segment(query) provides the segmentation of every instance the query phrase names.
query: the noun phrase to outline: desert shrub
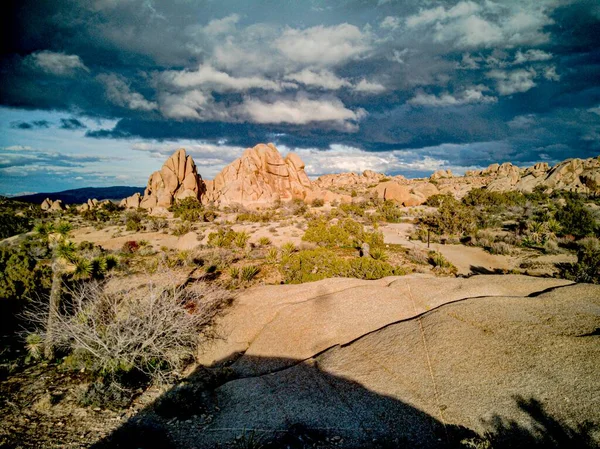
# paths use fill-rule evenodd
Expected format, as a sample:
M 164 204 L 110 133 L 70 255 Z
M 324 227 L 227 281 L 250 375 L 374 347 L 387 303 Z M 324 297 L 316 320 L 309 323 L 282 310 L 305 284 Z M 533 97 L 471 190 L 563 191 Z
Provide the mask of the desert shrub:
M 512 247 L 507 243 L 500 241 L 496 242 L 494 242 L 485 248 L 489 253 L 497 255 L 510 255 L 512 252 Z
M 388 260 L 388 256 L 386 252 L 383 249 L 379 248 L 374 248 L 370 251 L 370 255 L 373 259 L 377 260 L 384 261 L 384 262 Z
M 428 198 L 425 204 L 428 206 L 435 207 L 439 207 L 446 202 L 451 201 L 449 202 L 456 201 L 454 197 L 450 194 L 434 194 Z
M 215 247 L 228 248 L 235 244 L 237 245 L 236 241 L 239 239 L 239 244 L 244 237 L 238 237 L 239 234 L 246 234 L 243 232 L 237 233 L 231 229 L 220 228 L 217 232 L 213 232 L 209 234 L 208 239 L 208 245 Z M 247 233 L 246 235 L 246 242 L 247 240 Z
M 149 231 L 153 231 L 155 232 L 168 228 L 168 223 L 166 219 L 159 217 L 150 217 L 146 223 L 146 226 Z
M 107 222 L 112 219 L 116 219 L 120 213 L 124 208 L 112 202 L 108 202 L 93 208 L 84 211 L 79 214 L 84 220 L 98 222 Z
M 257 212 L 253 212 L 245 211 L 247 212 L 239 213 L 236 217 L 236 221 L 241 222 L 256 222 L 267 223 L 272 221 L 273 217 L 273 211 L 268 211 L 261 213 Z
M 240 248 L 245 248 L 247 243 L 249 239 L 249 235 L 245 232 L 244 231 L 240 232 L 237 232 L 235 236 L 234 241 L 235 246 L 239 247 Z
M 312 206 L 315 207 L 323 207 L 324 205 L 324 200 L 319 198 L 317 198 L 312 201 Z
M 72 354 L 71 366 L 78 368 L 82 365 L 93 372 L 103 376 L 114 375 L 125 372 L 138 371 L 157 378 L 170 375 L 193 359 L 200 341 L 211 336 L 209 326 L 222 307 L 230 302 L 230 293 L 201 283 L 187 288 L 179 288 L 173 285 L 150 282 L 146 288 L 113 292 L 106 289 L 104 283 L 90 282 L 78 286 L 68 298 L 56 317 L 60 338 L 57 343 L 62 349 Z M 43 326 L 45 322 L 44 309 L 39 309 L 32 312 L 41 326 L 39 334 L 45 339 Z
M 126 231 L 132 231 L 136 232 L 140 231 L 144 229 L 142 222 L 143 218 L 142 214 L 135 212 L 127 212 L 125 219 Z
M 281 250 L 282 256 L 288 256 L 295 252 L 297 249 L 294 243 L 292 242 L 286 242 L 286 243 L 282 245 Z
M 409 260 L 414 263 L 423 265 L 427 265 L 429 263 L 428 254 L 423 251 L 416 248 L 410 248 L 407 254 Z
M 353 277 L 361 279 L 378 279 L 382 277 L 398 274 L 405 274 L 402 270 L 396 268 L 386 262 L 369 258 L 359 258 L 343 259 L 330 250 L 321 248 L 313 250 L 304 250 L 293 254 L 282 263 L 280 268 L 286 283 L 299 283 L 310 282 L 322 279 L 336 277 Z
M 0 239 L 2 239 L 30 231 L 32 228 L 32 221 L 29 217 L 15 215 L 13 212 L 8 212 L 2 211 L 0 214 Z
M 60 221 L 54 225 L 54 232 L 55 232 L 61 236 L 61 237 L 66 238 L 72 230 L 73 228 L 71 224 L 69 222 L 65 221 Z
M 192 222 L 199 221 L 204 221 L 203 207 L 197 198 L 192 197 L 188 197 L 177 201 L 169 208 L 169 211 L 173 212 L 175 218 L 179 218 L 184 221 L 188 221 Z
M 140 247 L 140 246 L 137 241 L 131 240 L 133 241 L 126 241 L 123 245 L 121 249 L 121 252 L 128 254 L 132 254 L 138 251 Z
M 268 263 L 273 263 L 271 264 L 277 263 L 278 259 L 279 252 L 278 252 L 277 248 L 271 248 L 268 252 L 266 258 Z
M 555 217 L 560 224 L 563 234 L 569 234 L 577 237 L 581 237 L 593 235 L 596 229 L 597 225 L 591 212 L 584 206 L 582 202 L 573 200 L 567 200 L 565 206 L 558 210 Z
M 302 239 L 309 242 L 313 242 L 326 247 L 358 247 L 363 243 L 367 243 L 373 248 L 383 245 L 383 235 L 379 232 L 375 231 L 371 232 L 365 231 L 363 225 L 349 218 L 337 222 L 337 224 L 330 224 L 324 219 L 318 219 L 312 220 L 308 223 L 308 227 Z
M 469 191 L 462 200 L 463 204 L 470 206 L 499 207 L 504 206 L 502 207 L 521 205 L 525 204 L 527 198 L 521 193 L 516 191 L 500 192 L 493 192 L 483 188 L 477 188 Z
M 362 217 L 365 215 L 365 211 L 366 203 L 343 203 L 337 208 L 340 210 L 349 215 L 353 215 L 358 217 Z
M 577 261 L 574 265 L 568 268 L 564 274 L 566 278 L 579 282 L 600 284 L 600 239 L 589 237 L 578 242 Z
M 549 239 L 544 243 L 543 248 L 543 252 L 547 254 L 559 254 L 560 250 L 559 245 L 557 241 L 552 239 Z
M 239 267 L 231 267 L 229 271 L 230 276 L 232 279 L 236 279 L 236 280 L 240 278 L 240 271 Z
M 0 247 L 0 301 L 7 300 L 23 300 L 33 295 L 39 290 L 45 288 L 49 288 L 49 283 L 50 275 L 49 268 L 39 263 L 26 252 L 20 249 L 15 249 Z
M 463 235 L 468 234 L 477 229 L 477 219 L 472 208 L 466 207 L 456 200 L 452 199 L 443 202 L 436 212 L 431 213 L 424 216 L 419 219 L 419 223 L 438 235 Z
M 248 282 L 252 280 L 260 272 L 260 268 L 256 266 L 252 265 L 247 265 L 243 267 L 242 268 L 240 274 L 240 279 L 243 281 Z
M 453 268 L 452 263 L 447 260 L 440 252 L 436 251 L 430 251 L 428 254 L 429 263 L 433 266 L 437 268 L 446 268 L 450 269 Z
M 191 225 L 190 221 L 184 221 L 176 225 L 172 232 L 173 236 L 181 236 L 186 234 L 190 232 L 192 228 L 191 229 Z
M 401 207 L 397 203 L 393 201 L 385 201 L 377 207 L 377 214 L 382 217 L 386 222 L 393 223 L 397 223 L 401 222 L 405 214 Z
M 269 238 L 265 236 L 266 237 L 262 237 L 258 240 L 258 244 L 261 246 L 267 246 L 271 244 L 273 242 Z

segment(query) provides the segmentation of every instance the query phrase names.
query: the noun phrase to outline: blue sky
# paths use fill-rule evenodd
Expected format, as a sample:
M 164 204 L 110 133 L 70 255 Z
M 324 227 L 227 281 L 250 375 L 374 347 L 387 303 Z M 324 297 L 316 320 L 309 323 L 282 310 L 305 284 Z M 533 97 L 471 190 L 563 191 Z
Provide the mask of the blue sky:
M 261 142 L 274 142 L 282 152 L 295 151 L 305 160 L 309 175 L 370 169 L 391 174 L 424 177 L 440 167 L 458 172 L 506 160 L 521 165 L 600 155 L 600 4 L 596 1 L 426 1 L 368 0 L 292 1 L 25 0 L 9 6 L 2 18 L 0 69 L 0 194 L 51 191 L 87 186 L 144 185 L 148 177 L 174 149 L 183 146 L 193 155 L 203 176 L 209 179 L 247 148 Z

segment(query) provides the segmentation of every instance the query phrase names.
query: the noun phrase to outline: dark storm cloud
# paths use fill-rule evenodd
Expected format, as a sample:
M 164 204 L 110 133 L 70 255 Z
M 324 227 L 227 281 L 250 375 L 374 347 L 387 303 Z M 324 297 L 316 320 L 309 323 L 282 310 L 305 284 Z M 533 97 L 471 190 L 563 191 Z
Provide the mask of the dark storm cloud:
M 69 118 L 67 119 L 60 119 L 61 125 L 60 123 L 60 128 L 63 129 L 71 130 L 84 129 L 88 127 L 80 121 L 74 118 Z
M 591 111 L 600 106 L 600 8 L 596 1 L 529 1 L 485 2 L 481 1 L 399 2 L 330 1 L 282 2 L 110 0 L 29 0 L 12 2 L 2 20 L 0 75 L 0 104 L 25 109 L 61 110 L 90 117 L 118 119 L 113 129 L 87 130 L 88 138 L 192 139 L 246 147 L 265 140 L 291 147 L 327 149 L 336 144 L 379 153 L 408 149 L 423 157 L 445 159 L 457 166 L 486 165 L 501 157 L 521 163 L 589 156 L 600 151 L 598 140 L 600 114 Z M 60 129 L 85 129 L 80 120 L 61 118 Z M 18 128 L 35 129 L 33 124 L 23 120 Z
M 30 129 L 49 128 L 51 124 L 49 121 L 43 120 L 34 120 L 36 121 L 26 122 L 24 121 L 12 122 L 10 126 L 15 129 L 21 129 L 26 130 Z

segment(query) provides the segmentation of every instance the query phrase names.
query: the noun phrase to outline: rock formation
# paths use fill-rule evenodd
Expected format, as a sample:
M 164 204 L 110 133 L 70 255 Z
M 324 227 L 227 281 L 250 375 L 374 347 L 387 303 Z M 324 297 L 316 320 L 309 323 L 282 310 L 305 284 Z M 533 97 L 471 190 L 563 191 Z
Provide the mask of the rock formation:
M 121 205 L 130 208 L 142 207 L 146 209 L 167 208 L 172 205 L 175 200 L 190 197 L 195 198 L 201 201 L 205 190 L 205 185 L 201 177 L 197 172 L 196 166 L 191 156 L 187 155 L 185 149 L 181 148 L 176 151 L 164 164 L 160 170 L 155 172 L 150 176 L 142 199 L 137 193 L 121 201 Z
M 41 203 L 41 207 L 42 211 L 49 212 L 53 212 L 66 210 L 61 199 L 54 201 L 49 198 L 47 198 Z
M 421 205 L 431 196 L 440 192 L 439 191 L 436 186 L 428 182 L 422 182 L 412 185 L 402 185 L 395 181 L 387 181 L 379 184 L 372 189 L 372 193 L 378 198 L 385 200 L 395 201 L 404 206 L 409 207 Z

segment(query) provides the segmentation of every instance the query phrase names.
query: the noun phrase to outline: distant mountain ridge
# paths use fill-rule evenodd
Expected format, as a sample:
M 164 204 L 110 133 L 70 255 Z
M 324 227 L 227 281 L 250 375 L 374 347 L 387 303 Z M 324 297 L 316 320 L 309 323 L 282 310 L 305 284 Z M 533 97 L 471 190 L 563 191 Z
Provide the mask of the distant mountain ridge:
M 144 187 L 122 186 L 113 186 L 109 187 L 87 187 L 67 190 L 59 192 L 45 193 L 38 193 L 13 197 L 11 199 L 38 204 L 49 197 L 52 201 L 61 200 L 65 204 L 79 204 L 87 202 L 87 200 L 93 198 L 99 200 L 119 200 L 135 194 L 144 192 Z

